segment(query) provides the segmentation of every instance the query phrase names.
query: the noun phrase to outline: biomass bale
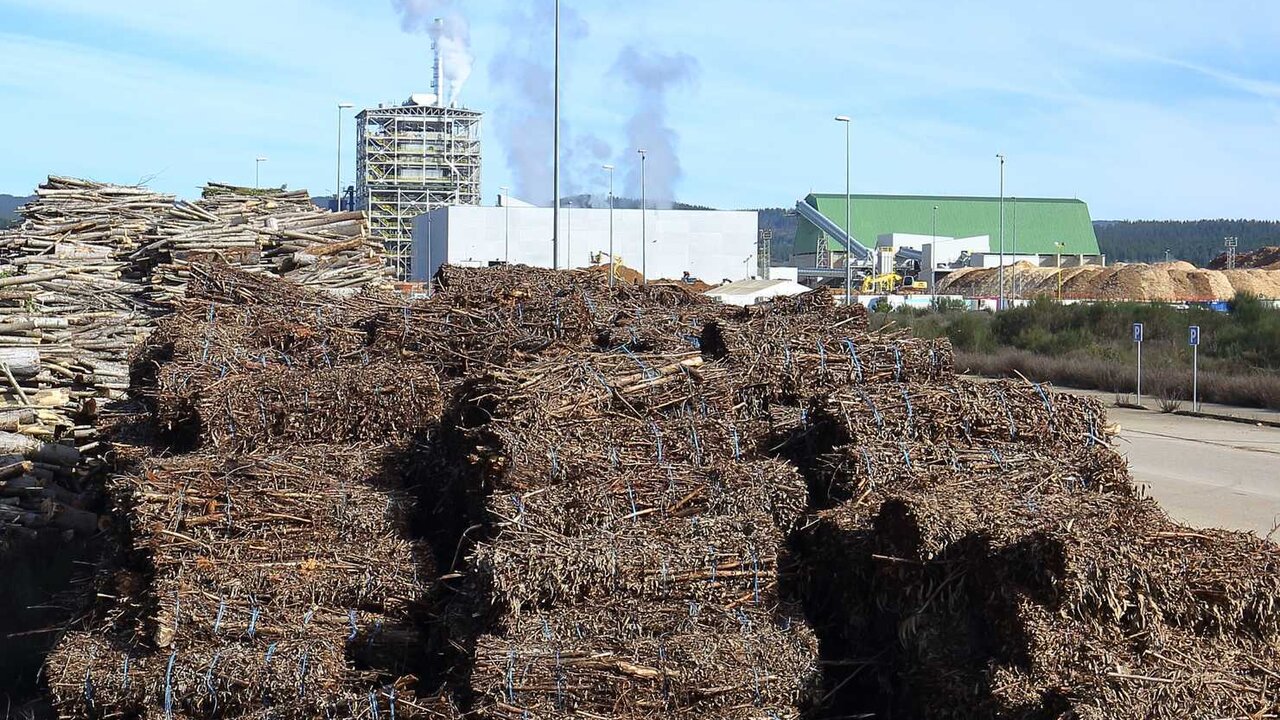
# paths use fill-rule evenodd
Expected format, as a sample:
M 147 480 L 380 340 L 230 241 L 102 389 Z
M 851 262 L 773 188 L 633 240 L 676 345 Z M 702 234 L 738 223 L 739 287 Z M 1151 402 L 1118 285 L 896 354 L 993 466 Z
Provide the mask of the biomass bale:
M 371 360 L 368 364 L 317 368 L 293 367 L 271 363 L 241 370 L 209 364 L 169 364 L 161 370 L 158 380 L 157 421 L 169 433 L 197 436 L 212 446 L 233 451 L 249 451 L 285 443 L 340 443 L 379 438 L 391 441 L 404 440 L 428 430 L 440 415 L 442 398 L 438 377 L 430 368 L 382 360 Z
M 319 446 L 276 454 L 227 459 L 202 454 L 147 462 L 139 475 L 122 479 L 136 503 L 133 511 L 137 543 L 150 551 L 157 578 L 156 596 L 181 613 L 170 622 L 178 626 L 186 616 L 209 628 L 217 616 L 232 612 L 248 618 L 274 607 L 278 616 L 290 609 L 329 605 L 340 615 L 353 608 L 375 608 L 400 611 L 423 598 L 433 574 L 429 553 L 400 537 L 413 503 L 402 493 L 389 491 L 382 458 L 375 450 Z M 173 602 L 174 596 L 191 592 L 205 599 L 197 603 Z
M 790 466 L 779 461 L 761 460 L 719 465 L 703 469 L 669 465 L 664 471 L 642 466 L 615 470 L 584 468 L 582 472 L 565 472 L 563 476 L 552 481 L 545 471 L 519 466 L 501 482 L 504 492 L 491 495 L 487 510 L 498 526 L 512 522 L 532 527 L 553 535 L 568 536 L 627 524 L 645 526 L 673 518 L 728 517 L 763 511 L 771 518 L 774 526 L 784 530 L 793 526 L 807 507 L 807 491 L 803 478 Z
M 1093 720 L 1178 720 L 1189 717 L 1257 717 L 1280 713 L 1280 692 L 1276 691 L 1274 668 L 1280 666 L 1280 654 L 1275 645 L 1244 637 L 1223 640 L 1207 638 L 1185 631 L 1170 631 L 1155 639 L 1145 634 L 1123 635 L 1110 626 L 1067 620 L 1042 606 L 1025 600 L 1017 604 L 1016 620 L 1030 650 L 1025 665 L 1006 665 L 996 668 L 991 681 L 996 712 L 1029 714 L 1052 708 L 1062 716 Z
M 654 636 L 621 614 L 604 619 L 595 614 L 559 613 L 528 617 L 511 625 L 504 636 L 485 636 L 478 642 L 472 686 L 485 700 L 478 709 L 482 717 L 509 718 L 524 713 L 539 717 L 631 716 L 642 713 L 678 718 L 705 717 L 712 713 L 727 717 L 796 717 L 797 710 L 813 699 L 818 677 L 816 638 L 800 623 L 784 617 L 755 623 L 744 617 L 744 623 L 734 632 L 689 630 Z
M 1096 399 L 1058 393 L 1040 384 L 1011 381 L 954 381 L 915 387 L 904 384 L 839 389 L 814 408 L 811 414 L 813 422 L 833 422 L 847 441 L 868 443 L 878 439 L 960 442 L 972 445 L 984 442 L 1026 444 L 1043 448 L 1105 443 L 1109 436 L 1101 403 Z
M 89 633 L 72 633 L 57 645 L 47 665 L 51 693 L 60 718 L 98 717 L 104 714 L 121 713 L 144 718 L 257 718 L 362 717 L 389 716 L 453 720 L 463 716 L 447 696 L 417 697 L 410 678 L 382 681 L 377 677 L 349 669 L 341 654 L 340 643 L 316 640 L 239 643 L 208 649 L 162 651 L 118 646 Z
M 469 561 L 494 601 L 518 614 L 524 608 L 574 604 L 618 596 L 685 602 L 730 604 L 753 602 L 757 598 L 766 604 L 778 594 L 776 568 L 785 543 L 770 517 L 760 512 L 738 516 L 659 520 L 640 526 L 624 523 L 613 528 L 564 537 L 550 536 L 517 521 L 506 523 L 495 538 L 478 545 Z

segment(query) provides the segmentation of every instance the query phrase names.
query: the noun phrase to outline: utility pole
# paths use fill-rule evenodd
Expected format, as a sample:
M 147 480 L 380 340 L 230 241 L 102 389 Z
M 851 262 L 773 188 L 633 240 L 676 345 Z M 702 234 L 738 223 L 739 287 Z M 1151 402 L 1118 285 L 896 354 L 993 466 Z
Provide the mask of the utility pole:
M 851 307 L 853 302 L 852 297 L 853 272 L 852 267 L 852 243 L 854 242 L 851 223 L 851 117 L 843 115 L 835 117 L 836 121 L 844 124 L 846 131 L 846 217 L 845 280 L 846 286 L 845 301 L 846 307 Z
M 609 174 L 609 287 L 612 289 L 615 285 L 615 271 L 616 261 L 614 255 L 614 175 L 615 167 L 611 164 L 602 166 Z
M 1012 204 L 1012 274 L 1010 281 L 1010 291 L 1011 299 L 1016 299 L 1020 297 L 1018 289 L 1018 273 L 1016 267 L 1018 263 L 1017 226 L 1017 197 L 1011 198 Z
M 930 270 L 930 291 L 935 297 L 935 305 L 937 292 L 936 282 L 937 248 L 937 232 L 936 223 L 939 206 L 935 204 L 932 209 L 932 240 L 931 249 L 929 254 Z
M 342 122 L 342 116 L 343 110 L 352 108 L 354 104 L 346 102 L 340 102 L 337 106 L 338 117 L 337 138 L 337 182 L 335 196 L 336 212 L 342 212 L 342 137 L 343 133 Z
M 509 250 L 510 230 L 510 187 L 503 185 L 500 189 L 503 193 L 502 200 L 504 208 L 504 261 L 505 265 L 510 266 L 510 254 Z
M 642 201 L 641 205 L 642 219 L 642 266 L 641 270 L 642 278 L 642 285 L 647 285 L 647 183 L 646 172 L 647 150 L 641 149 L 637 151 L 640 156 L 642 168 Z
M 1056 257 L 1058 288 L 1058 300 L 1061 305 L 1063 299 L 1063 290 L 1062 267 L 1061 261 L 1062 251 L 1065 247 L 1064 242 L 1055 242 L 1055 246 L 1057 250 L 1057 259 Z
M 1004 201 L 1005 165 L 1006 159 L 1005 154 L 997 154 L 1000 166 L 1000 197 L 999 210 L 1000 214 L 999 225 L 999 269 L 998 273 L 999 289 L 997 311 L 1003 311 L 1006 307 L 1005 272 Z
M 559 269 L 559 245 L 560 187 L 560 79 L 560 0 L 555 0 L 554 39 L 554 110 L 553 173 L 553 270 Z

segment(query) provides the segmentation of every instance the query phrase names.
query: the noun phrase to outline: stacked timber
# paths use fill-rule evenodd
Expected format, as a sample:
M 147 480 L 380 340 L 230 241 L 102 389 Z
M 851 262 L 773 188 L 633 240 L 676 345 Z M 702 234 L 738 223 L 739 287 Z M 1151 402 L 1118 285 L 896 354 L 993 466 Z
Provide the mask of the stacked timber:
M 14 528 L 61 527 L 71 515 L 88 510 L 93 494 L 84 492 L 85 477 L 100 464 L 95 419 L 107 404 L 124 398 L 130 382 L 129 356 L 151 332 L 155 317 L 167 313 L 174 297 L 182 295 L 191 258 L 214 256 L 264 275 L 288 277 L 307 287 L 348 294 L 388 283 L 377 242 L 370 238 L 363 213 L 328 213 L 312 206 L 305 192 L 260 191 L 210 184 L 199 201 L 185 202 L 138 187 L 125 187 L 53 176 L 36 191 L 36 199 L 20 210 L 24 222 L 0 237 L 0 414 L 20 420 L 4 424 L 21 437 L 76 449 L 87 459 L 65 486 L 58 476 L 39 486 L 22 479 L 23 506 L 8 505 L 0 536 Z M 31 506 L 40 492 L 43 510 Z
M 92 513 L 95 470 L 101 450 L 95 425 L 99 404 L 122 396 L 129 384 L 127 356 L 145 335 L 149 320 L 127 257 L 174 199 L 138 188 L 121 187 L 52 176 L 36 193 L 36 200 L 20 209 L 24 220 L 16 229 L 0 234 L 0 249 L 7 273 L 0 280 L 0 394 L 4 452 L 10 457 L 0 489 L 0 534 L 28 535 L 47 528 L 92 534 L 98 529 L 98 517 Z M 52 465 L 40 458 L 54 454 L 63 460 Z
M 308 287 L 352 293 L 369 284 L 389 284 L 380 243 L 370 235 L 368 223 L 362 212 L 333 213 L 315 208 L 306 193 L 277 190 L 257 190 L 210 183 L 199 201 L 175 204 L 166 221 L 156 225 L 145 246 L 133 254 L 132 260 L 149 273 L 149 299 L 165 307 L 181 295 L 190 277 L 191 262 L 201 259 L 217 259 L 239 268 L 284 277 Z

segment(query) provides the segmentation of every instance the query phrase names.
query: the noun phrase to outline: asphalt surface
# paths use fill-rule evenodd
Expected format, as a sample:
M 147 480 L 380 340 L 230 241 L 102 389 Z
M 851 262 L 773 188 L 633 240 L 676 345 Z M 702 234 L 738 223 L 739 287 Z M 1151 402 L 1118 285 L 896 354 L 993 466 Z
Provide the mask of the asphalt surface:
M 1216 527 L 1253 532 L 1280 542 L 1280 454 L 1280 428 L 1244 424 L 1112 407 L 1108 409 L 1109 418 L 1121 426 L 1117 450 L 1129 459 L 1135 481 L 1147 487 L 1149 492 L 1175 520 L 1197 527 Z

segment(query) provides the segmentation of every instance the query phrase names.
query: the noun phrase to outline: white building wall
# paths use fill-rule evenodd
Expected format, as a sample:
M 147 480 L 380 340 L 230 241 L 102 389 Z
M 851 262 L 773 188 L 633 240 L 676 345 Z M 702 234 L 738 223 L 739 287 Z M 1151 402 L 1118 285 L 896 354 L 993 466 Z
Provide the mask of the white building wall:
M 642 211 L 617 209 L 614 213 L 614 249 L 623 264 L 640 272 L 643 263 L 650 279 L 678 279 L 685 271 L 710 283 L 751 278 L 758 274 L 756 258 L 758 223 L 756 212 L 688 211 L 647 211 L 647 245 L 642 244 Z M 414 220 L 414 281 L 425 281 L 443 264 L 486 264 L 508 260 L 506 245 L 508 214 L 510 218 L 509 263 L 551 268 L 553 210 L 546 208 L 459 206 L 438 209 Z M 608 209 L 561 209 L 560 267 L 583 268 L 593 264 L 592 254 L 609 255 L 610 216 Z

